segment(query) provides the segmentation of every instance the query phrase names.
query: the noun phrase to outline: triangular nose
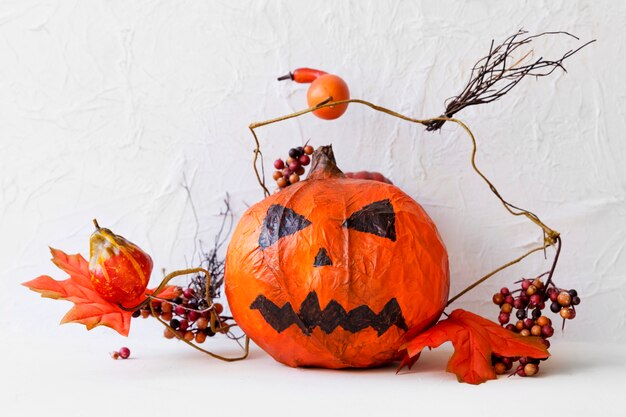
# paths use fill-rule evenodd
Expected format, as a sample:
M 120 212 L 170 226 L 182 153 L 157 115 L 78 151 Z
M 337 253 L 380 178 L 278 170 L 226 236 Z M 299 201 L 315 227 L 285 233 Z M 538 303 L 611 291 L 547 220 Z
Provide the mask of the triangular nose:
M 328 254 L 325 248 L 320 248 L 315 258 L 313 266 L 317 267 L 322 266 L 332 266 L 332 261 L 328 255 Z

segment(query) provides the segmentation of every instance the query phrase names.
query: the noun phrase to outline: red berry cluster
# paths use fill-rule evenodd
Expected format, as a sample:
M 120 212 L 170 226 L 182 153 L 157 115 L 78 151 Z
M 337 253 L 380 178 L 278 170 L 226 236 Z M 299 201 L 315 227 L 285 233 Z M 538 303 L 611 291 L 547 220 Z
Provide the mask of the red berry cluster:
M 152 307 L 155 314 L 165 322 L 169 324 L 169 328 L 164 328 L 164 337 L 171 339 L 177 336 L 190 342 L 194 341 L 200 344 L 205 342 L 208 337 L 212 337 L 218 332 L 226 333 L 228 328 L 225 322 L 231 318 L 220 316 L 223 311 L 223 306 L 218 303 L 209 304 L 201 293 L 195 290 L 192 285 L 185 289 L 177 287 L 175 291 L 176 297 L 171 300 L 151 299 Z M 149 305 L 134 312 L 133 317 L 141 316 L 146 318 L 152 315 Z
M 576 315 L 575 306 L 581 302 L 576 290 L 564 290 L 556 287 L 549 278 L 547 286 L 540 277 L 533 279 L 523 279 L 518 282 L 521 287 L 511 292 L 506 286 L 493 296 L 492 302 L 500 307 L 498 321 L 509 330 L 524 336 L 535 336 L 540 337 L 542 342 L 548 347 L 550 346 L 549 338 L 554 334 L 554 329 L 551 319 L 542 314 L 546 304 L 550 302 L 550 310 L 554 313 L 558 313 L 563 319 L 563 327 L 566 319 L 573 319 Z M 520 376 L 533 376 L 539 371 L 539 364 L 540 360 L 527 357 L 503 357 L 493 354 L 492 361 L 496 374 L 502 374 L 512 369 L 514 362 L 520 361 L 514 373 Z M 515 324 L 509 323 L 514 309 L 517 320 Z
M 286 161 L 278 159 L 273 163 L 276 170 L 273 174 L 273 178 L 280 189 L 284 188 L 299 181 L 305 171 L 304 167 L 309 165 L 311 160 L 309 156 L 313 153 L 314 149 L 311 145 L 306 145 L 302 147 L 291 148 L 289 151 L 289 156 Z

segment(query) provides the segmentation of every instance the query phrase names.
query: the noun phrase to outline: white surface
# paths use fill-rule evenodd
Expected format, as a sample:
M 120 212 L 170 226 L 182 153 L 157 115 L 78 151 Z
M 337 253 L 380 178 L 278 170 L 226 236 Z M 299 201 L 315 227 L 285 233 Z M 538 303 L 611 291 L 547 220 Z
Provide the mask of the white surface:
M 556 344 L 553 350 L 554 357 L 540 366 L 540 374 L 534 378 L 505 377 L 477 386 L 457 383 L 454 375 L 443 372 L 452 348 L 446 345 L 439 349 L 425 352 L 412 371 L 396 375 L 394 367 L 357 371 L 341 371 L 289 368 L 274 361 L 257 348 L 253 348 L 250 358 L 244 362 L 226 363 L 212 360 L 174 341 L 132 340 L 125 342 L 132 350 L 131 359 L 113 361 L 106 352 L 121 347 L 110 343 L 104 346 L 85 336 L 70 345 L 67 340 L 33 344 L 23 343 L 13 346 L 20 351 L 6 352 L 20 357 L 3 365 L 3 388 L 0 395 L 4 415 L 19 416 L 38 415 L 72 417 L 100 417 L 142 415 L 159 416 L 189 414 L 224 416 L 319 416 L 323 415 L 356 416 L 444 415 L 456 416 L 525 416 L 550 412 L 571 416 L 623 416 L 626 405 L 622 375 L 626 372 L 626 354 L 619 345 Z M 227 347 L 222 352 L 238 353 Z
M 151 400 L 177 411 L 213 391 L 228 396 L 230 408 L 253 409 L 256 403 L 246 398 L 274 401 L 274 385 L 303 400 L 293 412 L 337 402 L 384 415 L 387 408 L 414 410 L 422 404 L 442 403 L 449 409 L 464 409 L 464 399 L 485 408 L 540 392 L 559 402 L 566 393 L 580 403 L 615 410 L 623 390 L 624 357 L 608 347 L 626 342 L 626 257 L 626 163 L 626 94 L 624 41 L 625 3 L 608 1 L 546 2 L 336 2 L 0 1 L 0 269 L 2 356 L 6 387 L 2 394 L 27 407 L 68 406 L 47 401 L 64 389 L 76 389 L 111 410 L 117 397 L 137 405 Z M 547 224 L 563 233 L 564 247 L 556 278 L 558 285 L 577 288 L 584 300 L 541 379 L 497 382 L 475 388 L 458 384 L 440 371 L 397 377 L 386 370 L 355 372 L 294 371 L 277 365 L 258 352 L 251 361 L 230 366 L 196 357 L 194 353 L 158 338 L 135 361 L 115 363 L 105 360 L 102 347 L 126 344 L 111 332 L 98 330 L 88 334 L 77 326 L 56 326 L 69 305 L 42 299 L 17 284 L 44 273 L 64 278 L 49 262 L 48 245 L 87 255 L 92 217 L 151 252 L 157 271 L 191 265 L 196 237 L 210 243 L 216 230 L 221 201 L 228 190 L 237 215 L 262 196 L 251 169 L 252 143 L 247 124 L 304 108 L 306 86 L 276 82 L 274 78 L 300 66 L 313 66 L 339 74 L 348 82 L 353 95 L 419 118 L 439 115 L 445 99 L 459 92 L 473 63 L 485 54 L 493 37 L 499 41 L 522 27 L 532 32 L 566 30 L 595 43 L 565 62 L 569 72 L 523 82 L 500 102 L 466 110 L 457 115 L 471 126 L 479 140 L 478 162 L 508 200 L 536 212 Z M 469 167 L 469 141 L 459 129 L 449 125 L 436 134 L 354 105 L 340 120 L 328 122 L 309 116 L 259 130 L 267 164 L 309 138 L 315 146 L 332 142 L 341 167 L 348 171 L 364 169 L 381 171 L 424 206 L 434 219 L 450 252 L 453 294 L 479 276 L 536 245 L 541 237 L 535 226 L 507 214 Z M 494 318 L 497 312 L 488 300 L 495 289 L 547 269 L 548 263 L 538 255 L 465 296 L 457 305 Z M 540 56 L 557 57 L 579 43 L 557 37 L 541 45 Z M 134 347 L 153 334 L 146 328 L 133 329 Z M 199 219 L 199 234 L 183 184 L 188 184 Z M 575 342 L 594 342 L 577 353 Z M 333 399 L 315 402 L 320 391 Z M 219 383 L 231 388 L 224 394 Z

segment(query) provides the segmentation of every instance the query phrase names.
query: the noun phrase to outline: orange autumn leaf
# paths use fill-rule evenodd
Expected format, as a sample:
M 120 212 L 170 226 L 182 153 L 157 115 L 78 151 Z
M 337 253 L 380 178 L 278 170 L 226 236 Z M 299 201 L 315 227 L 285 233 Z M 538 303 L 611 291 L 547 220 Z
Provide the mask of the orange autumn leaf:
M 492 353 L 504 356 L 526 356 L 539 359 L 550 356 L 546 347 L 538 337 L 525 337 L 510 331 L 491 321 L 469 312 L 458 309 L 452 312 L 448 318 L 439 322 L 434 326 L 409 340 L 402 348 L 407 350 L 399 369 L 405 366 L 411 367 L 418 358 L 424 347 L 435 348 L 448 341 L 452 341 L 454 352 L 447 365 L 447 371 L 456 374 L 459 381 L 474 384 L 479 384 L 496 377 L 491 361 Z
M 73 255 L 67 255 L 63 251 L 51 248 L 52 260 L 55 265 L 68 274 L 69 278 L 63 281 L 57 281 L 49 276 L 44 275 L 22 284 L 32 290 L 40 293 L 42 297 L 70 301 L 75 304 L 61 320 L 61 324 L 68 323 L 80 323 L 85 325 L 88 330 L 100 325 L 111 327 L 123 336 L 127 336 L 130 329 L 130 321 L 133 311 L 125 311 L 116 304 L 110 302 L 101 297 L 93 288 L 90 279 L 88 262 L 79 254 Z M 175 296 L 173 286 L 167 286 L 158 294 L 160 298 L 170 299 Z M 136 305 L 143 301 L 143 297 L 139 297 L 136 301 L 128 305 Z M 152 294 L 153 290 L 146 290 L 146 294 Z

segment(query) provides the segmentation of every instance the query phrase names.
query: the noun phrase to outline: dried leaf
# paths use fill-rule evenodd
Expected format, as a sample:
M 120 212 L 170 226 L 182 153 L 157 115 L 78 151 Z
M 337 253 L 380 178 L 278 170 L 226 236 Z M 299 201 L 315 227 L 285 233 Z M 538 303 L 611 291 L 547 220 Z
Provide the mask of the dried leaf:
M 451 341 L 455 351 L 447 364 L 447 371 L 456 374 L 459 381 L 474 384 L 479 384 L 496 377 L 491 361 L 492 353 L 504 356 L 526 356 L 534 358 L 545 358 L 549 356 L 546 346 L 542 343 L 538 337 L 525 337 L 510 331 L 491 321 L 469 312 L 459 309 L 452 312 L 448 318 L 439 322 L 434 326 L 413 338 L 403 347 L 407 355 L 401 364 L 400 369 L 406 365 L 412 365 L 416 361 L 424 347 L 436 348 L 447 341 Z
M 42 297 L 70 301 L 75 304 L 62 319 L 60 324 L 69 323 L 80 323 L 85 325 L 88 330 L 100 325 L 108 326 L 124 336 L 128 335 L 130 328 L 130 322 L 132 311 L 125 311 L 116 304 L 110 302 L 101 297 L 92 287 L 89 274 L 88 263 L 80 254 L 72 255 L 67 255 L 63 251 L 51 248 L 52 261 L 55 265 L 68 274 L 69 278 L 63 281 L 58 281 L 45 274 L 35 279 L 21 284 L 32 290 L 40 293 Z M 161 298 L 169 299 L 174 297 L 174 286 L 167 286 L 157 295 Z M 143 296 L 133 302 L 128 305 L 136 305 L 143 301 Z M 151 294 L 153 290 L 147 290 L 147 294 Z

